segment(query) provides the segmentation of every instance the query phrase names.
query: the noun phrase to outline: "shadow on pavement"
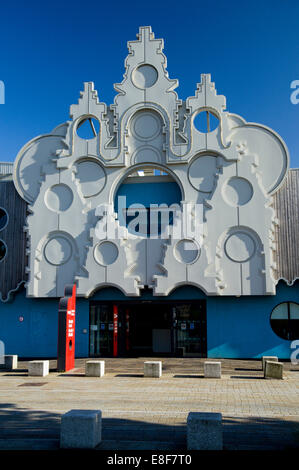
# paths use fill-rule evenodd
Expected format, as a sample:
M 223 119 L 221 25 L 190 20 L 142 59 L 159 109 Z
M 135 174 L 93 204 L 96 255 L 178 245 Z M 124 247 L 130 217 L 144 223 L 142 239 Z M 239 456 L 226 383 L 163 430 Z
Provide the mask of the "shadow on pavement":
M 168 417 L 163 417 L 166 422 L 146 422 L 141 419 L 109 418 L 102 418 L 102 443 L 98 446 L 99 450 L 111 449 L 116 450 L 165 450 L 186 449 L 186 418 L 185 416 L 175 422 L 166 423 Z M 299 422 L 290 419 L 251 417 L 223 417 L 223 432 L 224 450 L 286 450 L 299 449 Z M 16 407 L 13 403 L 1 403 L 0 408 L 0 449 L 11 448 L 18 449 L 18 446 L 27 445 L 32 448 L 36 448 L 36 443 L 44 442 L 44 448 L 47 448 L 47 442 L 53 448 L 59 448 L 60 424 L 61 415 L 60 413 Z M 84 400 L 81 407 L 84 408 Z

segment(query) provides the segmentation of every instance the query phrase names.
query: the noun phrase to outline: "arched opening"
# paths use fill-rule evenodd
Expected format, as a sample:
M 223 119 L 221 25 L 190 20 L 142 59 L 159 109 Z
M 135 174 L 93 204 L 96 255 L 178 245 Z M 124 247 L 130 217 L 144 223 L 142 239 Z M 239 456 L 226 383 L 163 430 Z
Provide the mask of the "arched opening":
M 168 298 L 154 296 L 146 290 L 139 299 L 127 298 L 118 289 L 109 287 L 102 289 L 93 296 L 90 303 L 90 356 L 125 356 L 129 357 L 144 356 L 206 357 L 207 349 L 206 297 L 201 290 L 189 285 L 184 285 L 175 290 Z
M 159 236 L 166 230 L 168 225 L 172 225 L 173 223 L 175 209 L 178 209 L 183 198 L 181 188 L 173 176 L 164 167 L 151 165 L 144 165 L 136 167 L 128 174 L 118 187 L 114 199 L 114 209 L 117 214 L 121 226 L 126 226 L 129 232 L 135 235 L 144 237 Z

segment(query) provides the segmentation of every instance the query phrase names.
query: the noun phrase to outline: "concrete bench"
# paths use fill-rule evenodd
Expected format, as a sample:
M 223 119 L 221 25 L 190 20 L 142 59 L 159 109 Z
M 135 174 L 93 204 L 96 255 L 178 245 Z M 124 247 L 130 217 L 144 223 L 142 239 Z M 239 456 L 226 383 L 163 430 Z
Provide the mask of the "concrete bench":
M 204 377 L 207 378 L 221 378 L 221 362 L 217 362 L 207 361 L 205 362 L 204 363 Z
M 223 448 L 222 413 L 197 412 L 189 412 L 187 420 L 187 450 L 222 450 Z
M 96 447 L 101 442 L 102 434 L 102 414 L 100 410 L 71 410 L 64 414 L 61 419 L 60 446 L 62 448 L 82 448 L 91 449 Z
M 1 356 L 0 367 L 2 369 L 8 370 L 12 370 L 17 369 L 18 365 L 18 356 L 16 355 L 3 355 L 5 356 Z
M 28 375 L 31 376 L 36 376 L 43 377 L 49 374 L 49 360 L 36 360 L 34 361 L 30 361 L 28 365 Z
M 162 375 L 162 362 L 160 361 L 145 361 L 144 364 L 144 377 L 151 377 L 160 378 Z
M 268 359 L 265 363 L 264 374 L 264 378 L 279 379 L 283 379 L 283 363 L 278 362 L 274 361 L 268 361 Z
M 87 361 L 85 367 L 85 375 L 89 377 L 103 377 L 105 373 L 105 361 Z
M 265 368 L 265 363 L 267 360 L 270 361 L 274 362 L 278 362 L 278 357 L 274 356 L 263 356 L 262 359 L 262 369 L 264 372 Z

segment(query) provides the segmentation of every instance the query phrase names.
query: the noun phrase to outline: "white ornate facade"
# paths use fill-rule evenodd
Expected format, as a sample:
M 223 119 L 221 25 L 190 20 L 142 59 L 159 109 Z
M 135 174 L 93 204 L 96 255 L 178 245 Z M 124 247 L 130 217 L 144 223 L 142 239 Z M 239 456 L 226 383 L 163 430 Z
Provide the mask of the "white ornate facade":
M 118 94 L 110 107 L 100 101 L 92 83 L 86 83 L 78 103 L 70 108 L 71 120 L 57 127 L 49 134 L 37 137 L 24 146 L 17 157 L 14 168 L 14 181 L 17 191 L 30 204 L 26 228 L 28 239 L 28 272 L 27 295 L 31 297 L 62 297 L 65 284 L 77 281 L 78 295 L 89 297 L 95 290 L 109 285 L 116 286 L 129 296 L 139 296 L 142 288 L 148 285 L 156 296 L 167 295 L 179 285 L 188 284 L 195 285 L 209 295 L 260 295 L 275 294 L 275 257 L 276 243 L 274 235 L 276 215 L 272 206 L 272 196 L 283 182 L 288 169 L 288 152 L 282 139 L 271 129 L 255 123 L 248 123 L 238 115 L 227 112 L 225 97 L 217 94 L 209 75 L 202 75 L 194 96 L 183 102 L 174 91 L 179 82 L 169 78 L 163 53 L 163 40 L 155 39 L 150 27 L 142 27 L 136 41 L 129 42 L 129 54 L 125 63 L 126 68 L 123 82 L 114 86 Z M 97 208 L 106 203 L 113 204 L 117 190 L 131 172 L 147 165 L 166 171 L 179 186 L 182 194 L 182 204 L 200 204 L 203 209 L 203 237 L 201 246 L 191 239 L 193 250 L 185 250 L 185 240 L 133 237 L 124 229 L 125 236 L 120 239 L 98 238 L 95 230 L 100 217 Z M 219 120 L 218 128 L 209 132 L 199 132 L 193 121 L 203 110 Z M 78 126 L 89 117 L 99 121 L 100 129 L 93 139 L 87 140 L 80 138 L 77 133 Z M 113 223 L 118 227 L 119 221 L 112 216 Z

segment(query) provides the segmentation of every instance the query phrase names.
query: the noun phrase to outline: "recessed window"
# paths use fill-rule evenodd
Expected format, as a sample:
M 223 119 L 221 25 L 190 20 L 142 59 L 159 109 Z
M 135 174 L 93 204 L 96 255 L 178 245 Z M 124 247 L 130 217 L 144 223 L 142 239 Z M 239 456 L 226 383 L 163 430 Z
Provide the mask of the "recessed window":
M 7 253 L 7 248 L 5 244 L 1 239 L 0 242 L 0 262 L 3 261 Z
M 98 135 L 99 131 L 100 125 L 98 120 L 90 116 L 81 120 L 78 125 L 77 130 L 77 135 L 81 138 L 86 140 L 90 140 L 94 138 Z
M 292 302 L 283 302 L 275 307 L 272 312 L 270 322 L 273 330 L 280 338 L 288 340 L 292 340 L 299 339 L 299 304 Z
M 194 120 L 194 125 L 197 130 L 203 133 L 209 133 L 215 130 L 219 125 L 219 118 L 209 110 L 204 110 L 199 112 L 196 116 Z
M 0 230 L 3 230 L 6 226 L 8 222 L 8 215 L 6 211 L 2 208 L 0 208 Z

